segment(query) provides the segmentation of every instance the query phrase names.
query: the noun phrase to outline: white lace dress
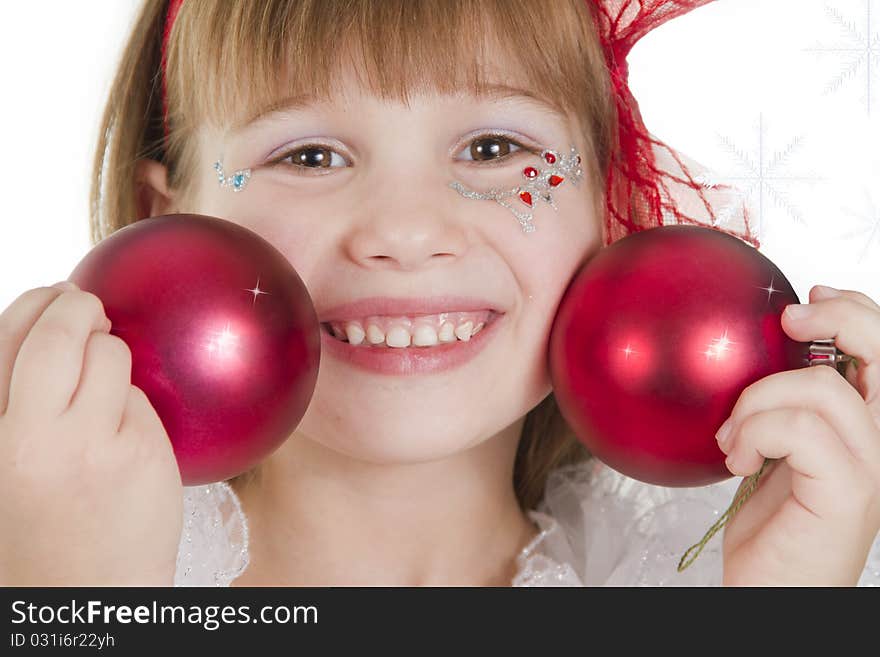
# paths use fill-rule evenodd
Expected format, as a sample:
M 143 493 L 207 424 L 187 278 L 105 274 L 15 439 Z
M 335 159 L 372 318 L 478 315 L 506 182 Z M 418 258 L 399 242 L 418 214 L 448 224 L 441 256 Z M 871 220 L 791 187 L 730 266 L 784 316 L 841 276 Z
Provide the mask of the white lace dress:
M 517 556 L 518 571 L 511 584 L 515 586 L 716 586 L 721 584 L 721 532 L 717 533 L 694 562 L 682 573 L 676 572 L 679 559 L 727 509 L 741 479 L 736 478 L 701 488 L 667 488 L 646 484 L 620 474 L 595 459 L 558 469 L 550 475 L 540 507 L 528 513 L 542 531 Z M 228 586 L 248 565 L 247 523 L 236 494 L 226 483 L 185 488 L 184 525 L 178 555 L 175 586 Z M 880 535 L 878 535 L 858 586 L 880 586 Z

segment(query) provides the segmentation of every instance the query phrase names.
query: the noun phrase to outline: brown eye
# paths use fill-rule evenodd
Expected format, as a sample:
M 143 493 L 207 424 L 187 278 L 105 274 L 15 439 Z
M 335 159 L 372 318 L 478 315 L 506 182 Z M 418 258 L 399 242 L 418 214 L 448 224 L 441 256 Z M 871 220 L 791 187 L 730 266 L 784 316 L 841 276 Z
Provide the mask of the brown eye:
M 468 150 L 469 158 L 464 159 L 479 162 L 490 162 L 494 160 L 500 160 L 524 147 L 517 142 L 502 136 L 488 135 L 476 138 L 472 141 Z
M 307 170 L 321 170 L 335 168 L 345 168 L 348 164 L 347 160 L 334 149 L 320 144 L 309 144 L 292 148 L 286 151 L 280 156 L 269 162 L 271 166 L 283 166 L 291 168 L 295 173 L 303 173 Z
M 326 148 L 310 147 L 306 147 L 291 152 L 288 156 L 293 164 L 308 168 L 330 168 L 332 159 L 332 151 Z

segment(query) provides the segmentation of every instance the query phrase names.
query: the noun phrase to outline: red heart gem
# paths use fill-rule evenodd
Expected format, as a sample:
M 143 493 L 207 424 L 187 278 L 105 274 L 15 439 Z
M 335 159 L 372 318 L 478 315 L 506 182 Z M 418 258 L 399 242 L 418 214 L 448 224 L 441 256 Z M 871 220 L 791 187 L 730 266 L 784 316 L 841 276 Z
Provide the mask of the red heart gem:
M 548 182 L 551 187 L 556 187 L 564 181 L 564 178 L 556 175 L 551 175 Z
M 532 197 L 530 193 L 526 191 L 524 191 L 519 194 L 520 199 L 527 205 L 532 206 Z

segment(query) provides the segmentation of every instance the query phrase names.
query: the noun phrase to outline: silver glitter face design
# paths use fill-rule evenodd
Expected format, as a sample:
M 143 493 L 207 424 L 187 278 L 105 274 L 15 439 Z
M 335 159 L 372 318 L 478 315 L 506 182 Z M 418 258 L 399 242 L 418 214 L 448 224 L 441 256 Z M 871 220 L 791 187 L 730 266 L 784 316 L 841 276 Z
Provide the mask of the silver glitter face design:
M 236 171 L 227 178 L 224 173 L 222 162 L 223 161 L 219 160 L 214 163 L 213 167 L 217 173 L 218 178 L 218 182 L 221 188 L 226 187 L 231 187 L 235 193 L 243 190 L 251 176 L 251 168 Z
M 536 199 L 541 199 L 548 203 L 554 210 L 558 210 L 553 200 L 551 191 L 561 185 L 565 180 L 570 180 L 576 187 L 583 177 L 581 166 L 582 158 L 571 145 L 569 154 L 561 157 L 556 151 L 546 150 L 541 153 L 541 158 L 548 166 L 542 169 L 531 166 L 526 167 L 520 172 L 525 182 L 511 189 L 505 190 L 490 189 L 488 192 L 482 193 L 471 190 L 457 180 L 448 184 L 466 198 L 480 200 L 493 200 L 511 211 L 519 221 L 524 233 L 534 232 L 536 228 L 532 222 L 533 210 L 522 211 L 505 200 L 515 196 L 521 204 L 531 209 Z

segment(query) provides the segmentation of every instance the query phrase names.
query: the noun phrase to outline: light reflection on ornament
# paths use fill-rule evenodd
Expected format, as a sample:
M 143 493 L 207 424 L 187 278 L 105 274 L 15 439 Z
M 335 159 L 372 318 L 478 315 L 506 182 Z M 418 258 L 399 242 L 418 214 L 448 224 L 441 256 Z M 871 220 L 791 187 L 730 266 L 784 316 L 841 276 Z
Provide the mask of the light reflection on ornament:
M 215 337 L 210 340 L 207 345 L 207 350 L 212 356 L 217 355 L 223 357 L 229 357 L 236 353 L 235 349 L 238 345 L 239 341 L 239 337 L 230 330 L 229 322 L 227 322 L 223 331 L 214 333 Z
M 728 338 L 728 330 L 726 329 L 723 335 L 719 338 L 715 338 L 704 353 L 707 360 L 713 359 L 720 360 L 725 353 L 729 351 L 729 346 L 734 343 Z
M 758 287 L 758 289 L 761 289 L 767 292 L 767 300 L 769 304 L 769 302 L 773 293 L 780 293 L 784 290 L 778 290 L 773 288 L 773 282 L 775 282 L 775 276 L 773 276 L 770 283 L 769 287 Z
M 694 383 L 698 382 L 705 392 L 727 390 L 732 381 L 740 380 L 746 372 L 745 368 L 749 360 L 744 353 L 742 337 L 750 335 L 749 327 L 742 322 L 731 317 L 721 317 L 722 324 L 715 322 L 694 326 L 688 338 L 689 356 L 681 362 L 683 370 Z
M 260 278 L 258 277 L 256 285 L 253 289 L 247 289 L 246 291 L 250 292 L 254 295 L 253 304 L 255 304 L 257 297 L 261 294 L 270 294 L 262 290 L 260 290 L 259 286 Z
M 615 379 L 618 384 L 631 391 L 638 390 L 649 384 L 655 366 L 654 351 L 652 347 L 653 341 L 650 335 L 630 328 L 622 339 L 616 342 L 615 348 L 616 352 L 611 360 L 615 363 Z

